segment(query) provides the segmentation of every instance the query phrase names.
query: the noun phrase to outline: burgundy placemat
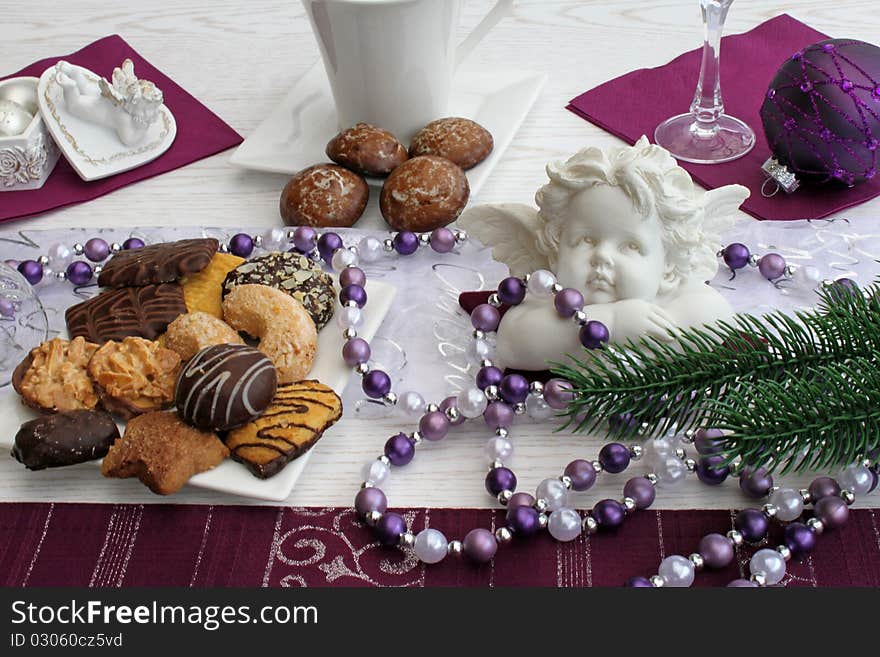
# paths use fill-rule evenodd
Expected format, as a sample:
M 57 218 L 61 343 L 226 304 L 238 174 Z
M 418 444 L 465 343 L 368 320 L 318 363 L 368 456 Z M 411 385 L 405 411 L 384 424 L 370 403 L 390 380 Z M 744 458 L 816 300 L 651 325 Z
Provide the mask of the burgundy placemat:
M 118 35 L 113 35 L 101 39 L 72 54 L 43 59 L 7 77 L 30 76 L 40 77 L 47 68 L 62 59 L 87 68 L 108 79 L 114 67 L 120 66 L 125 57 L 133 60 L 137 77 L 153 81 L 162 90 L 165 104 L 174 115 L 177 125 L 177 135 L 170 149 L 154 161 L 130 171 L 92 182 L 84 182 L 62 156 L 54 170 L 42 188 L 34 190 L 0 192 L 0 222 L 33 215 L 57 208 L 93 199 L 132 183 L 172 170 L 225 150 L 242 142 L 242 137 L 206 107 L 160 71 L 155 68 Z
M 726 111 L 748 123 L 756 131 L 757 141 L 752 151 L 744 157 L 729 163 L 713 165 L 680 164 L 703 186 L 712 189 L 726 184 L 737 183 L 747 186 L 752 193 L 741 209 L 760 219 L 784 220 L 821 218 L 861 203 L 880 195 L 880 177 L 849 189 L 827 185 L 802 188 L 790 196 L 782 192 L 769 199 L 762 196 L 760 189 L 766 178 L 759 167 L 771 155 L 758 113 L 769 84 L 779 67 L 794 53 L 804 47 L 828 37 L 787 15 L 781 15 L 766 22 L 745 34 L 723 37 L 721 50 L 722 86 Z M 692 100 L 700 66 L 701 48 L 680 56 L 663 67 L 638 70 L 612 80 L 573 99 L 568 109 L 632 144 L 644 134 L 653 141 L 654 128 L 668 117 L 687 111 Z
M 732 529 L 732 511 L 646 511 L 635 514 L 616 532 L 558 544 L 546 534 L 502 547 L 491 563 L 480 567 L 453 558 L 427 568 L 399 550 L 379 546 L 349 508 L 314 508 L 170 505 L 32 504 L 0 503 L 0 586 L 80 586 L 113 587 L 154 586 L 251 587 L 272 586 L 618 586 L 632 575 L 653 575 L 664 555 L 693 553 L 702 535 Z M 784 586 L 880 586 L 880 513 L 876 510 L 855 510 L 843 530 L 824 533 L 810 558 L 790 561 Z M 496 528 L 504 520 L 501 511 L 473 509 L 402 509 L 411 532 L 432 526 L 458 538 L 474 527 Z M 751 554 L 765 544 L 739 547 L 734 564 L 722 571 L 707 571 L 697 576 L 697 586 L 723 585 L 744 573 Z M 779 529 L 776 525 L 770 545 L 779 544 Z

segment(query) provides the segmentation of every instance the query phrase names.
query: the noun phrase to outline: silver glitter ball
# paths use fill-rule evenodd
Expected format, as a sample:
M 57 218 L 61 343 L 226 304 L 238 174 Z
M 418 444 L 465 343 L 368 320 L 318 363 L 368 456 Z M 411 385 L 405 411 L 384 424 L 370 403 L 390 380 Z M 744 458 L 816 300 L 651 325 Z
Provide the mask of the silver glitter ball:
M 646 473 L 645 478 L 654 486 L 656 486 L 658 482 L 658 478 L 656 474 L 654 473 Z
M 84 246 L 80 243 L 75 243 L 73 246 L 74 253 L 76 256 L 80 256 L 84 254 Z
M 354 367 L 354 371 L 358 374 L 362 376 L 366 375 L 370 370 L 369 364 L 365 363 L 359 363 Z
M 67 276 L 66 272 L 62 270 L 63 271 L 58 271 L 54 273 L 54 276 L 57 281 L 62 282 L 66 280 Z
M 642 458 L 643 454 L 643 449 L 641 445 L 637 444 L 632 444 L 629 449 L 631 460 L 636 461 Z
M 388 252 L 393 252 L 394 250 L 394 243 L 392 239 L 390 238 L 386 238 L 383 242 L 383 246 L 385 251 Z
M 49 262 L 49 258 L 45 255 L 39 255 L 36 260 L 41 266 L 45 267 L 47 266 Z
M 685 466 L 689 472 L 693 473 L 696 469 L 697 464 L 695 460 L 691 458 L 686 458 L 684 461 Z
M 762 510 L 763 514 L 769 518 L 774 518 L 778 512 L 778 508 L 772 504 L 768 503 L 762 506 Z
M 472 336 L 474 339 L 481 340 L 485 338 L 485 332 L 482 332 L 484 331 L 478 329 L 474 329 L 472 332 Z
M 689 561 L 693 564 L 695 571 L 699 571 L 703 570 L 705 564 L 702 556 L 698 553 L 693 553 L 687 556 Z
M 732 542 L 734 546 L 741 546 L 744 540 L 742 535 L 739 531 L 734 529 L 727 532 L 726 537 Z
M 507 527 L 501 527 L 496 530 L 495 535 L 496 539 L 499 544 L 506 544 L 510 542 L 513 538 L 513 534 L 511 530 Z
M 553 294 L 558 294 L 564 289 L 562 285 L 558 283 L 554 283 L 552 287 L 552 290 Z
M 518 415 L 523 415 L 526 411 L 526 407 L 524 402 L 519 402 L 513 405 L 514 414 Z
M 686 458 L 686 451 L 682 448 L 678 448 L 675 450 L 675 454 L 679 459 L 683 459 L 682 460 Z
M 341 303 L 342 307 L 349 308 L 357 308 L 358 306 L 357 302 L 353 300 L 349 300 L 342 304 Z
M 815 533 L 818 535 L 822 534 L 824 531 L 824 524 L 819 518 L 815 517 L 811 517 L 806 521 L 806 525 Z
M 492 293 L 487 300 L 489 304 L 494 307 L 498 307 L 502 305 L 498 296 L 497 293 Z
M 756 254 L 751 254 L 749 257 L 748 261 L 748 265 L 752 267 L 757 267 L 759 264 L 760 257 Z
M 287 240 L 293 240 L 295 235 L 295 229 L 288 229 L 286 236 Z
M 573 483 L 571 477 L 563 475 L 559 477 L 560 482 L 564 485 L 567 490 L 571 490 Z
M 629 497 L 624 497 L 620 502 L 624 509 L 627 514 L 632 514 L 636 509 L 636 504 L 634 499 Z
M 120 252 L 122 250 L 122 246 L 118 243 L 117 242 L 113 242 L 110 246 L 110 249 L 113 254 Z
M 538 524 L 541 529 L 545 529 L 547 527 L 549 520 L 549 516 L 545 513 L 543 513 L 538 515 Z
M 365 517 L 366 523 L 370 526 L 375 526 L 382 517 L 382 513 L 374 510 L 367 513 Z
M 390 467 L 391 463 L 389 458 L 385 455 L 384 454 L 378 457 L 377 456 L 377 460 L 381 462 L 385 465 L 389 467 Z
M 463 230 L 456 230 L 454 233 L 455 242 L 458 244 L 464 243 L 468 238 L 468 234 Z
M 696 431 L 693 429 L 687 429 L 680 437 L 681 442 L 688 444 L 692 444 L 694 442 L 695 438 Z
M 484 390 L 487 400 L 491 402 L 499 400 L 499 391 L 498 386 L 494 385 L 488 385 Z
M 538 498 L 533 505 L 536 510 L 540 513 L 545 512 L 548 508 L 548 501 L 542 498 Z
M 853 491 L 847 489 L 843 489 L 840 494 L 841 499 L 843 499 L 847 505 L 852 505 L 855 501 L 855 496 Z
M 447 554 L 451 556 L 458 557 L 462 555 L 463 549 L 462 542 L 458 540 L 453 540 L 448 543 L 447 550 Z
M 530 383 L 529 388 L 530 393 L 536 395 L 542 395 L 544 387 L 540 381 L 534 381 Z
M 99 264 L 96 264 L 93 268 L 94 275 L 97 276 L 101 273 L 103 269 L 103 265 Z
M 498 427 L 495 431 L 495 435 L 498 437 L 503 438 L 507 438 L 509 434 L 509 430 L 503 427 Z
M 343 332 L 343 338 L 346 340 L 350 340 L 356 338 L 358 334 L 356 330 L 352 327 L 348 327 Z
M 665 586 L 665 580 L 662 576 L 658 575 L 654 575 L 649 578 L 651 585 L 656 588 L 661 588 Z
M 410 433 L 410 438 L 414 445 L 419 445 L 423 440 L 421 433 L 417 430 Z
M 437 412 L 439 411 L 439 407 L 437 404 L 433 403 L 429 403 L 426 407 L 426 413 L 430 413 Z
M 261 248 L 263 244 L 263 239 L 261 235 L 256 235 L 252 237 L 253 245 L 258 248 Z
M 579 310 L 574 313 L 572 317 L 575 323 L 582 325 L 587 323 L 588 317 L 586 313 L 582 310 Z
M 506 506 L 510 500 L 513 494 L 512 491 L 505 489 L 498 494 L 497 498 L 500 504 Z
M 594 535 L 598 530 L 598 524 L 596 520 L 590 515 L 586 515 L 582 522 L 582 528 L 584 533 L 588 535 Z
M 786 562 L 790 561 L 792 557 L 792 553 L 790 549 L 785 545 L 780 545 L 776 547 L 776 550 L 782 557 Z
M 810 494 L 808 489 L 804 488 L 798 489 L 798 491 L 804 503 L 805 504 L 809 504 L 812 502 L 812 498 Z
M 396 393 L 392 392 L 388 392 L 382 397 L 382 401 L 385 406 L 395 406 L 398 401 L 398 397 Z
M 766 576 L 761 571 L 757 573 L 753 573 L 750 577 L 750 581 L 756 584 L 760 587 L 766 587 Z
M 219 252 L 224 254 L 229 252 L 229 248 L 227 244 L 223 243 L 221 243 L 218 248 Z
M 414 546 L 415 540 L 415 536 L 410 532 L 406 532 L 400 535 L 399 542 L 400 547 L 404 547 L 409 548 Z
M 498 460 L 493 460 L 489 465 L 489 470 L 493 470 L 498 468 L 502 468 L 504 467 L 504 463 L 502 461 Z
M 458 421 L 461 417 L 460 413 L 457 408 L 458 407 L 453 406 L 449 406 L 444 411 L 449 421 L 453 423 Z
M 419 242 L 421 246 L 428 246 L 430 243 L 430 233 L 420 233 L 418 236 Z
M 594 470 L 597 474 L 602 472 L 604 468 L 603 467 L 600 461 L 596 460 L 592 460 L 591 464 Z

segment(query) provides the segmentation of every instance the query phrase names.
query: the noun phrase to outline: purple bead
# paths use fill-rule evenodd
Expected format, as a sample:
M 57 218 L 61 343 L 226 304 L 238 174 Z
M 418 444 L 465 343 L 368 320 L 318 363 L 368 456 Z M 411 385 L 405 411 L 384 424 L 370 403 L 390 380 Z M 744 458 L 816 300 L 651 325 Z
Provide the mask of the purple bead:
M 718 455 L 713 455 L 700 458 L 696 469 L 697 477 L 705 484 L 715 486 L 724 482 L 729 474 L 730 470 L 729 465 L 724 465 L 725 457 Z
M 433 441 L 441 440 L 447 436 L 450 427 L 450 423 L 444 412 L 438 411 L 429 412 L 422 416 L 419 423 L 419 432 L 426 440 Z
M 392 240 L 394 248 L 398 254 L 405 256 L 413 254 L 418 249 L 419 239 L 415 233 L 410 231 L 400 231 L 394 235 Z
M 754 498 L 761 498 L 767 496 L 770 492 L 773 486 L 773 477 L 767 472 L 766 468 L 760 467 L 756 469 L 752 468 L 747 468 L 740 474 L 739 481 L 739 485 L 743 493 L 748 496 Z
M 384 453 L 388 458 L 393 466 L 405 466 L 413 459 L 415 452 L 414 443 L 407 435 L 400 433 L 390 437 L 386 442 L 384 448 Z
M 566 467 L 563 474 L 571 479 L 572 485 L 572 489 L 578 492 L 586 491 L 593 486 L 597 478 L 597 474 L 592 464 L 586 460 L 580 459 L 576 459 L 569 463 Z
M 491 495 L 496 496 L 504 490 L 514 491 L 517 484 L 517 479 L 513 471 L 505 467 L 498 467 L 490 470 L 486 477 L 485 482 L 486 489 Z
M 91 238 L 84 244 L 84 253 L 87 258 L 93 262 L 101 262 L 109 256 L 110 252 L 110 246 L 103 238 Z
M 624 496 L 632 499 L 635 503 L 637 509 L 643 510 L 651 506 L 655 499 L 656 492 L 653 484 L 645 477 L 641 476 L 631 478 L 627 481 L 624 487 Z
M 294 230 L 293 239 L 294 248 L 303 253 L 310 253 L 315 247 L 315 243 L 317 234 L 314 228 L 307 226 L 299 226 Z
M 442 401 L 439 406 L 440 410 L 445 412 L 448 408 L 457 406 L 457 400 L 456 396 L 449 396 Z M 454 421 L 450 420 L 450 426 L 458 426 L 464 423 L 466 419 L 463 415 L 459 414 L 458 418 Z
M 785 259 L 781 255 L 774 253 L 768 253 L 760 258 L 758 262 L 758 268 L 761 274 L 768 280 L 773 281 L 783 276 L 785 271 L 786 263 Z
M 484 419 L 487 425 L 490 429 L 505 428 L 509 428 L 513 423 L 515 415 L 514 411 L 507 403 L 496 401 L 489 404 L 483 414 Z
M 732 541 L 723 535 L 716 533 L 711 533 L 703 537 L 699 543 L 698 549 L 698 553 L 703 557 L 705 566 L 712 568 L 722 568 L 727 566 L 733 561 L 734 555 L 734 551 Z
M 535 503 L 535 498 L 531 494 L 524 492 L 517 492 L 519 493 L 514 493 L 508 502 L 507 507 L 509 509 L 519 506 L 523 506 L 532 507 Z
M 499 386 L 499 391 L 501 398 L 511 404 L 524 402 L 528 395 L 529 391 L 529 382 L 524 376 L 517 374 L 505 375 Z
M 749 542 L 759 542 L 766 536 L 769 526 L 769 522 L 767 518 L 760 510 L 753 508 L 742 509 L 736 516 L 734 523 L 735 528 L 741 533 L 744 539 Z
M 140 238 L 131 237 L 123 242 L 122 247 L 125 250 L 134 250 L 144 248 L 145 244 Z
M 849 509 L 845 501 L 839 497 L 825 497 L 814 504 L 814 515 L 821 520 L 826 529 L 834 529 L 842 527 L 848 521 Z
M 751 254 L 747 246 L 741 243 L 733 243 L 724 248 L 723 253 L 723 258 L 727 266 L 733 270 L 741 269 L 747 265 Z
M 489 332 L 496 331 L 500 322 L 501 317 L 498 309 L 486 303 L 475 307 L 471 314 L 471 322 L 473 327 L 479 330 Z
M 501 382 L 503 378 L 503 371 L 499 368 L 492 366 L 488 366 L 486 367 L 482 367 L 477 373 L 475 380 L 477 387 L 484 391 L 489 386 L 498 386 Z
M 602 323 L 596 320 L 590 320 L 580 328 L 579 337 L 581 344 L 588 349 L 598 349 L 608 342 L 610 338 L 609 332 L 606 326 Z
M 525 299 L 526 288 L 521 279 L 514 277 L 509 277 L 502 280 L 498 287 L 497 292 L 499 299 L 503 304 L 512 305 L 518 305 Z
M 364 516 L 373 511 L 384 513 L 387 508 L 387 499 L 384 493 L 381 489 L 373 487 L 361 489 L 357 494 L 355 500 L 355 510 L 359 516 Z
M 539 515 L 536 509 L 530 506 L 520 505 L 508 508 L 506 516 L 506 521 L 509 528 L 513 531 L 516 536 L 527 537 L 536 533 L 540 529 L 539 520 Z
M 336 249 L 343 248 L 343 242 L 340 236 L 333 232 L 325 232 L 317 239 L 317 248 L 322 259 L 329 264 L 332 258 L 333 253 Z
M 637 418 L 630 412 L 625 412 L 611 416 L 608 421 L 612 431 L 619 435 L 633 434 L 640 424 Z
M 488 563 L 494 556 L 497 550 L 497 542 L 493 534 L 488 530 L 481 528 L 477 528 L 470 531 L 465 537 L 462 544 L 464 554 L 470 559 L 476 563 L 481 564 Z
M 622 444 L 617 442 L 604 445 L 599 452 L 598 460 L 602 465 L 604 470 L 613 474 L 619 473 L 625 470 L 628 466 L 630 462 L 630 453 L 628 448 Z
M 814 504 L 825 497 L 839 497 L 841 488 L 836 480 L 830 477 L 817 477 L 810 485 L 808 489 L 811 499 Z
M 342 350 L 342 354 L 344 361 L 349 367 L 353 367 L 359 364 L 367 362 L 371 355 L 371 349 L 368 342 L 360 338 L 353 338 L 345 343 Z
M 254 245 L 252 237 L 244 233 L 236 233 L 231 239 L 229 243 L 229 250 L 233 255 L 244 258 L 249 257 L 253 251 Z
M 738 578 L 732 581 L 725 586 L 730 587 L 737 588 L 735 587 L 752 588 L 756 588 L 758 584 L 747 579 Z
M 18 265 L 18 270 L 27 281 L 32 285 L 38 284 L 43 279 L 43 268 L 41 264 L 33 260 L 24 260 Z
M 805 555 L 813 550 L 817 542 L 816 535 L 812 530 L 803 523 L 799 522 L 792 522 L 785 527 L 783 535 L 783 542 L 791 551 L 793 555 L 800 557 Z
M 584 297 L 579 291 L 573 288 L 565 288 L 555 295 L 554 303 L 557 313 L 562 317 L 567 318 L 572 317 L 575 313 L 583 308 L 584 304 Z
M 14 315 L 14 307 L 11 301 L 4 298 L 0 298 L 0 317 L 8 318 L 12 318 Z
M 630 588 L 653 588 L 653 584 L 647 578 L 640 576 L 635 576 L 628 579 L 624 586 Z
M 859 290 L 858 284 L 850 278 L 839 278 L 829 287 L 828 291 L 832 299 L 843 299 L 850 294 L 858 294 Z
M 398 545 L 401 535 L 407 531 L 405 520 L 399 515 L 395 513 L 385 513 L 379 520 L 374 529 L 377 538 L 382 545 L 389 546 L 394 546 Z
M 372 370 L 363 377 L 362 388 L 365 394 L 369 397 L 375 399 L 381 398 L 391 390 L 391 380 L 387 373 L 381 370 Z
M 625 517 L 625 511 L 623 506 L 615 500 L 611 499 L 604 499 L 596 503 L 592 510 L 592 515 L 601 529 L 613 529 L 618 527 L 622 524 Z
M 430 235 L 430 246 L 435 252 L 443 254 L 451 252 L 455 245 L 455 240 L 454 233 L 447 228 L 442 227 L 434 230 Z
M 358 308 L 363 308 L 367 302 L 367 294 L 362 286 L 353 284 L 342 288 L 339 294 L 340 303 L 343 305 L 350 301 L 354 301 Z
M 92 267 L 86 261 L 74 261 L 68 265 L 66 272 L 67 278 L 73 285 L 85 285 L 91 280 L 93 273 Z
M 564 410 L 575 398 L 575 394 L 571 389 L 571 385 L 568 381 L 558 378 L 551 379 L 545 384 L 543 393 L 545 400 L 550 407 L 556 410 Z
M 357 285 L 364 287 L 366 283 L 366 276 L 364 271 L 357 267 L 346 267 L 339 273 L 339 283 L 341 287 L 346 287 L 352 285 Z
M 696 431 L 694 438 L 694 445 L 698 453 L 702 455 L 709 455 L 720 454 L 723 450 L 723 439 L 724 435 L 722 431 L 715 429 L 700 429 Z

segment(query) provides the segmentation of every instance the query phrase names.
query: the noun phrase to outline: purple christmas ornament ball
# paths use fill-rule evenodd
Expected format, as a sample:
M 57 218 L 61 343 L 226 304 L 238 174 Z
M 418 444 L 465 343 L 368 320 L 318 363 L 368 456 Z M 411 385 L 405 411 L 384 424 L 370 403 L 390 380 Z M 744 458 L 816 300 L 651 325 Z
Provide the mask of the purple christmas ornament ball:
M 87 284 L 91 280 L 93 273 L 92 267 L 87 263 L 83 261 L 74 261 L 67 267 L 66 271 L 67 279 L 74 285 L 78 286 Z

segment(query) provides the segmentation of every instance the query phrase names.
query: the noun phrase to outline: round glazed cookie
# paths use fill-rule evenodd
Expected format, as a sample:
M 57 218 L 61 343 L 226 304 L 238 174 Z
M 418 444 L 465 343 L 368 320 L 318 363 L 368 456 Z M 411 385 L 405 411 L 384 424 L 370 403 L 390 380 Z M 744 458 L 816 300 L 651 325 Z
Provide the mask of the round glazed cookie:
M 329 163 L 314 165 L 295 174 L 283 188 L 280 201 L 280 213 L 286 225 L 302 225 L 316 227 L 349 227 L 359 219 L 365 209 L 369 196 L 369 188 L 366 182 L 358 175 L 338 165 Z
M 267 407 L 274 397 L 278 381 L 276 370 L 269 358 L 258 350 L 245 345 L 224 344 L 206 347 L 191 358 L 181 370 L 175 389 L 175 400 L 179 417 L 189 424 L 202 430 L 223 431 L 245 424 L 259 416 Z
M 407 150 L 394 135 L 387 131 L 367 123 L 359 123 L 336 135 L 327 145 L 326 154 L 334 162 L 364 175 L 383 176 L 387 175 L 408 158 Z
M 177 353 L 184 362 L 206 347 L 221 344 L 244 344 L 243 340 L 235 330 L 224 322 L 213 315 L 205 312 L 198 311 L 181 315 L 169 325 L 167 330 L 161 339 L 162 346 Z
M 449 159 L 463 169 L 469 169 L 483 161 L 492 151 L 494 144 L 493 137 L 484 127 L 469 119 L 457 117 L 450 117 L 432 121 L 413 137 L 410 147 L 410 156 L 435 155 Z
M 469 195 L 469 185 L 463 170 L 451 161 L 437 156 L 428 155 L 412 158 L 393 171 L 384 183 L 380 197 L 380 211 L 387 222 L 393 229 L 419 232 L 430 231 L 448 224 L 457 218 L 467 203 Z
M 332 318 L 335 304 L 335 294 L 332 277 L 321 269 L 320 265 L 301 254 L 293 252 L 275 252 L 260 256 L 244 263 L 228 273 L 222 285 L 222 294 L 224 298 L 235 286 L 247 284 L 257 284 L 276 288 L 290 295 L 302 304 L 319 330 Z

